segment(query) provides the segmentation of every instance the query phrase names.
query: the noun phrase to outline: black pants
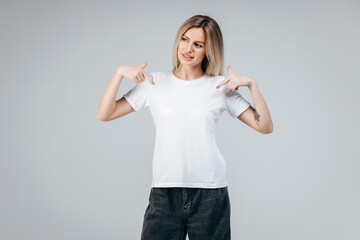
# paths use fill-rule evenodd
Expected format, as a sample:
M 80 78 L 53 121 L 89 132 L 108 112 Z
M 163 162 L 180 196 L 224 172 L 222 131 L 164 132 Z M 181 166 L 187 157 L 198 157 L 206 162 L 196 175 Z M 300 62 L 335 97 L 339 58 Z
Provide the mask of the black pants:
M 211 189 L 209 188 L 179 188 L 177 187 L 163 188 L 152 187 L 150 192 L 149 203 L 145 212 L 143 225 L 142 229 L 141 240 L 185 240 L 188 233 L 189 240 L 227 240 L 231 239 L 230 228 L 230 201 L 228 191 L 228 187 Z

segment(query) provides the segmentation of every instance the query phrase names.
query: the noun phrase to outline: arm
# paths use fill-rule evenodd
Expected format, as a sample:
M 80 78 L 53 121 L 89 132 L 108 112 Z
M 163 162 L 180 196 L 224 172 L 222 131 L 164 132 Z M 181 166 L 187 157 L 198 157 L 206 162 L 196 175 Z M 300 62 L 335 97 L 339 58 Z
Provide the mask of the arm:
M 252 77 L 248 86 L 249 90 L 250 90 L 255 107 L 255 109 L 251 106 L 245 110 L 242 114 L 240 114 L 237 118 L 249 126 L 261 133 L 266 134 L 273 132 L 273 125 L 271 117 L 266 103 L 254 79 Z
M 116 101 L 116 96 L 123 78 L 121 71 L 117 68 L 111 80 L 108 84 L 102 97 L 100 103 L 97 113 L 97 119 L 103 121 L 109 121 L 114 119 L 125 115 L 135 110 L 131 106 L 123 97 Z

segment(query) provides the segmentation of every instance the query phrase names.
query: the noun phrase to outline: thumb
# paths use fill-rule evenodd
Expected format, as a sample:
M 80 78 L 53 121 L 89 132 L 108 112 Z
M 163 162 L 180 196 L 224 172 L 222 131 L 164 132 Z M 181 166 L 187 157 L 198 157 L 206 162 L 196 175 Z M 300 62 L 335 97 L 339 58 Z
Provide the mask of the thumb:
M 233 74 L 233 72 L 231 68 L 230 69 L 230 65 L 229 64 L 228 69 L 229 73 L 232 74 Z
M 147 61 L 145 61 L 145 63 L 139 66 L 142 68 L 143 70 L 147 65 Z

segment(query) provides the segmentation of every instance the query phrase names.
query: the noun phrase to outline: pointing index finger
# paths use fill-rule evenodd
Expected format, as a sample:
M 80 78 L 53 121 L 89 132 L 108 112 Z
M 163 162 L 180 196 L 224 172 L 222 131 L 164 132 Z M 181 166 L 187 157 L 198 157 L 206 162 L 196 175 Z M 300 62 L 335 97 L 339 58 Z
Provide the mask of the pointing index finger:
M 144 71 L 143 72 L 144 74 L 146 79 L 153 85 L 155 85 L 155 84 L 151 77 Z
M 224 85 L 228 82 L 229 82 L 229 81 L 228 77 L 224 79 L 221 83 L 216 86 L 217 89 Z

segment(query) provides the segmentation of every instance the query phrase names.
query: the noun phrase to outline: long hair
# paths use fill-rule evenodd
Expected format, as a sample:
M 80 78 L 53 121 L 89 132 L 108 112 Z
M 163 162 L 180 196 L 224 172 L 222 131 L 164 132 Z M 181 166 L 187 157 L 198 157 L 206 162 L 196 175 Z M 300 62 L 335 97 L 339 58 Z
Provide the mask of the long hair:
M 180 61 L 177 54 L 179 42 L 180 42 L 182 38 L 184 33 L 189 29 L 194 27 L 199 28 L 203 28 L 205 32 L 206 36 L 206 55 L 203 60 L 201 64 L 202 70 L 209 76 L 214 76 L 223 75 L 224 57 L 224 47 L 222 34 L 219 26 L 215 20 L 210 17 L 206 15 L 196 15 L 186 20 L 180 27 L 176 35 L 175 40 L 173 47 L 173 70 L 177 70 L 180 65 Z

